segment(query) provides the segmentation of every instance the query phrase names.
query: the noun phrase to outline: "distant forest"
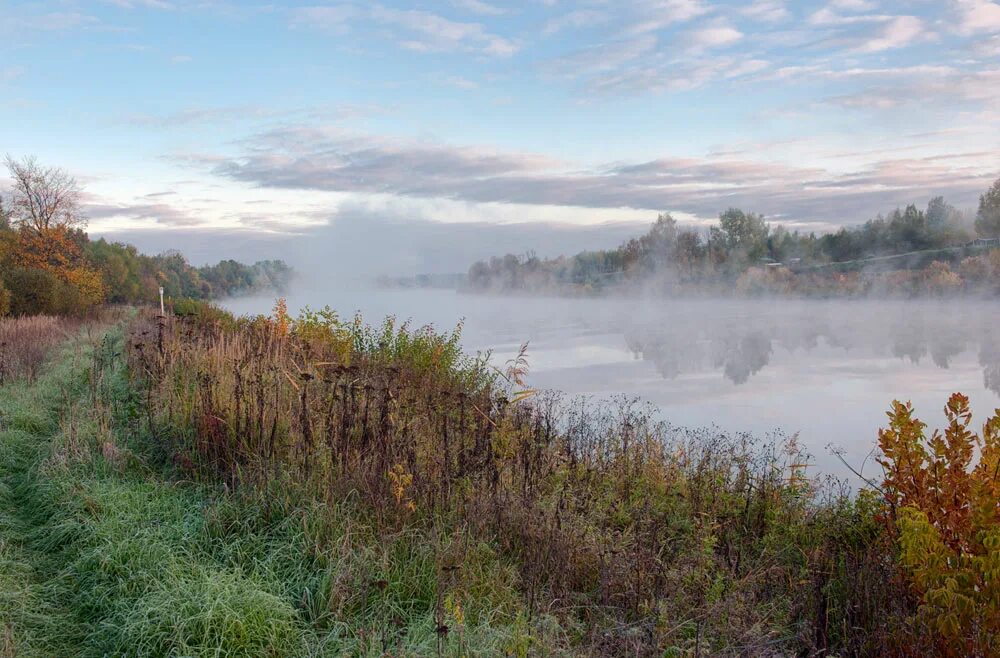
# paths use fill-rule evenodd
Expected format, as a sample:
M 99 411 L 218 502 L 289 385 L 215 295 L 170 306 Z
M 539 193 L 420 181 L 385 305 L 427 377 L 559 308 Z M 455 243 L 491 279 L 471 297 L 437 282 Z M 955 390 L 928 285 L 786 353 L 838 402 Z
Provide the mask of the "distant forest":
M 768 223 L 762 215 L 733 208 L 720 214 L 718 223 L 706 231 L 680 227 L 670 214 L 661 214 L 647 233 L 616 248 L 543 259 L 533 254 L 500 256 L 473 264 L 468 273 L 466 285 L 469 290 L 502 292 L 523 291 L 586 294 L 638 288 L 650 293 L 679 294 L 702 292 L 732 292 L 745 294 L 860 295 L 878 293 L 910 295 L 1000 291 L 1000 201 L 1000 179 L 981 197 L 975 217 L 967 216 L 937 196 L 922 210 L 913 204 L 873 218 L 860 226 L 822 235 L 793 231 Z
M 139 253 L 134 246 L 103 240 L 91 240 L 86 233 L 86 219 L 79 205 L 81 190 L 76 181 L 61 169 L 43 167 L 31 158 L 18 161 L 8 157 L 5 163 L 15 184 L 10 193 L 0 199 L 0 315 L 64 314 L 84 314 L 102 303 L 140 303 L 157 301 L 161 285 L 168 299 L 212 299 L 258 291 L 283 289 L 294 273 L 280 260 L 262 261 L 250 266 L 228 259 L 211 266 L 193 267 L 180 253 L 172 252 L 151 256 Z

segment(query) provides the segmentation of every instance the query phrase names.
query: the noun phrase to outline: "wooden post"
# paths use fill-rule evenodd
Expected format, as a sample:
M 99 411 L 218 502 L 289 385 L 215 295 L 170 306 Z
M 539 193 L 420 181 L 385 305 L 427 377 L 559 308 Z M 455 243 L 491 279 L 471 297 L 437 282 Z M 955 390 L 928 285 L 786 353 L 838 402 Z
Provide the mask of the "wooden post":
M 163 339 L 166 321 L 164 302 L 164 290 L 162 286 L 159 287 L 160 303 L 160 313 L 157 319 L 157 343 L 158 351 L 161 357 L 163 356 Z

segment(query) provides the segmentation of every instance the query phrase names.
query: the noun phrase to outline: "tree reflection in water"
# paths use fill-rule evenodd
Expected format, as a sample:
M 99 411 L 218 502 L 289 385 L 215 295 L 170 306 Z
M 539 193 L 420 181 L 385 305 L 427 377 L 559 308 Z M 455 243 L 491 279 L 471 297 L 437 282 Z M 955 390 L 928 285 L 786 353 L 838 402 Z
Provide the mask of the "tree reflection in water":
M 746 303 L 706 305 L 695 302 L 674 304 L 630 321 L 624 329 L 626 344 L 636 357 L 651 362 L 662 377 L 672 379 L 685 374 L 716 370 L 735 385 L 745 384 L 768 366 L 777 349 L 809 352 L 822 348 L 840 348 L 845 354 L 858 353 L 892 357 L 918 364 L 928 359 L 938 367 L 946 370 L 954 359 L 969 350 L 977 350 L 985 387 L 1000 396 L 1000 311 L 987 302 L 871 302 L 839 303 L 799 302 L 752 305 Z

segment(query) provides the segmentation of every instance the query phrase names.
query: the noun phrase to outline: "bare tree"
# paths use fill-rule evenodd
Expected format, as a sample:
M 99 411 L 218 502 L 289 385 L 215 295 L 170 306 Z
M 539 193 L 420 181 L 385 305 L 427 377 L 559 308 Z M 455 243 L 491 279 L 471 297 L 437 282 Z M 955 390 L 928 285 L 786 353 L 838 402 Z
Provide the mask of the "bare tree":
M 87 220 L 80 211 L 81 189 L 75 178 L 61 168 L 40 166 L 34 157 L 26 157 L 19 161 L 8 155 L 4 160 L 13 182 L 13 188 L 10 194 L 8 212 L 12 225 L 31 229 L 39 233 L 56 226 L 84 228 Z

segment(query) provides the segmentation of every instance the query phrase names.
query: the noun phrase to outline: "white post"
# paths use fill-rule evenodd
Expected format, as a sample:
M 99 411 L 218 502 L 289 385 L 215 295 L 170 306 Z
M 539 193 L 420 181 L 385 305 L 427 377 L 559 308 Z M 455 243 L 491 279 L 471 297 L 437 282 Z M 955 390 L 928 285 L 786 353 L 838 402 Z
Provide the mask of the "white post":
M 164 302 L 164 290 L 162 286 L 159 287 L 160 304 L 161 316 L 165 315 Z

